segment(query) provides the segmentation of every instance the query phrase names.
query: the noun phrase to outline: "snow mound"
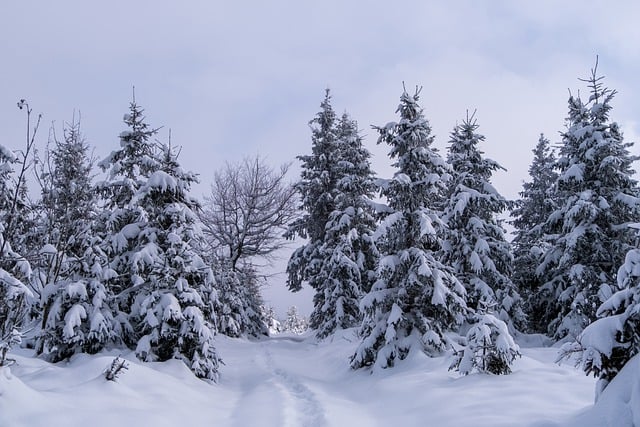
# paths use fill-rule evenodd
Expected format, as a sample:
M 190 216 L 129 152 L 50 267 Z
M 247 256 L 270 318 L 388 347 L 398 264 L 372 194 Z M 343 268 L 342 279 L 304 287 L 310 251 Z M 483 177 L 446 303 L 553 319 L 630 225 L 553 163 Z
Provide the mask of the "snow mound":
M 640 355 L 635 355 L 624 367 L 612 381 L 603 392 L 595 405 L 581 413 L 568 423 L 566 427 L 601 427 L 605 426 L 626 427 L 640 426 Z

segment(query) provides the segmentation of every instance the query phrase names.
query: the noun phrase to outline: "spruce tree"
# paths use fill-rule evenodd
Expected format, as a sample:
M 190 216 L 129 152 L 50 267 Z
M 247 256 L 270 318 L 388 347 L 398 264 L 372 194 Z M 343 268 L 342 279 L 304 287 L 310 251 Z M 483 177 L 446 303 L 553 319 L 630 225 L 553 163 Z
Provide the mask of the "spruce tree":
M 35 273 L 43 286 L 42 298 L 43 314 L 42 325 L 37 352 L 42 353 L 55 362 L 69 357 L 77 352 L 95 353 L 116 340 L 112 312 L 110 305 L 112 297 L 103 282 L 103 271 L 107 263 L 106 255 L 101 248 L 101 237 L 97 225 L 98 220 L 97 199 L 92 182 L 92 162 L 88 155 L 89 147 L 80 133 L 79 121 L 65 127 L 63 141 L 55 140 L 53 149 L 49 154 L 47 163 L 50 167 L 41 178 L 45 184 L 42 190 L 40 227 L 43 235 L 41 255 Z
M 470 308 L 477 309 L 480 301 L 487 303 L 497 303 L 498 318 L 517 328 L 523 328 L 525 319 L 521 306 L 521 298 L 510 279 L 512 259 L 511 248 L 505 237 L 505 231 L 497 216 L 509 207 L 509 202 L 491 185 L 491 178 L 494 172 L 502 168 L 497 162 L 484 157 L 478 146 L 486 138 L 477 132 L 478 125 L 474 115 L 468 116 L 461 124 L 456 126 L 451 134 L 447 159 L 453 170 L 453 179 L 450 185 L 449 197 L 444 209 L 443 219 L 449 228 L 443 249 L 443 263 L 452 266 L 457 278 L 465 285 L 467 293 L 467 303 Z
M 466 345 L 454 353 L 453 361 L 449 369 L 454 369 L 464 375 L 468 375 L 473 371 L 502 375 L 511 373 L 511 365 L 515 359 L 520 356 L 519 346 L 515 342 L 509 331 L 507 324 L 495 316 L 492 312 L 492 304 L 481 301 L 478 308 L 472 317 L 471 325 L 466 335 Z
M 288 277 L 287 281 L 288 287 L 291 291 L 298 291 L 302 288 L 303 282 L 308 282 L 311 287 L 317 290 L 318 285 L 315 279 L 318 275 L 322 264 L 323 256 L 321 249 L 325 239 L 326 231 L 325 227 L 331 214 L 335 208 L 335 199 L 336 178 L 334 170 L 337 152 L 336 146 L 337 138 L 336 115 L 331 105 L 331 97 L 328 89 L 321 105 L 321 110 L 310 123 L 312 134 L 312 154 L 297 157 L 302 162 L 301 180 L 294 185 L 301 198 L 300 209 L 305 213 L 290 225 L 287 235 L 291 239 L 297 236 L 307 240 L 305 244 L 294 251 L 289 260 L 287 268 Z
M 215 331 L 217 298 L 212 271 L 197 250 L 199 235 L 195 210 L 199 205 L 188 193 L 192 184 L 198 181 L 196 175 L 181 168 L 173 151 L 168 147 L 153 143 L 150 139 L 156 132 L 145 123 L 143 112 L 134 101 L 125 119 L 128 129 L 121 134 L 121 149 L 113 152 L 100 164 L 108 173 L 108 179 L 98 186 L 105 200 L 104 222 L 106 226 L 105 250 L 110 259 L 109 289 L 113 291 L 120 311 L 116 320 L 122 328 L 121 333 L 126 344 L 136 351 L 137 356 L 143 360 L 166 360 L 172 358 L 181 358 L 198 377 L 214 380 L 218 377 L 219 360 L 213 342 Z
M 144 283 L 136 292 L 130 315 L 132 325 L 138 338 L 136 349 L 137 357 L 149 361 L 163 361 L 173 358 L 182 359 L 198 377 L 213 380 L 217 380 L 219 359 L 214 346 L 216 293 L 213 273 L 192 242 L 198 237 L 197 218 L 194 210 L 199 208 L 198 202 L 188 194 L 192 184 L 197 182 L 196 175 L 181 168 L 173 151 L 170 146 L 162 146 L 158 155 L 159 167 L 138 190 L 133 199 L 147 215 L 147 221 L 136 237 L 138 248 L 135 260 L 147 272 Z
M 588 325 L 575 341 L 566 343 L 561 347 L 559 359 L 567 358 L 578 353 L 577 363 L 587 375 L 592 374 L 599 378 L 597 386 L 597 398 L 630 359 L 640 352 L 640 249 L 635 248 L 630 250 L 626 255 L 624 264 L 617 270 L 617 283 L 612 287 L 614 291 L 597 310 L 598 319 Z
M 622 264 L 625 255 L 632 245 L 634 237 L 627 225 L 638 220 L 638 187 L 633 175 L 632 162 L 638 159 L 629 153 L 630 143 L 625 143 L 618 125 L 610 120 L 611 102 L 616 92 L 605 87 L 594 69 L 588 81 L 590 96 L 586 103 L 578 96 L 570 96 L 567 129 L 562 135 L 562 144 L 558 163 L 560 171 L 555 187 L 560 204 L 544 225 L 551 245 L 537 271 L 544 281 L 537 297 L 547 304 L 541 324 L 549 324 L 548 334 L 558 339 L 568 336 L 576 337 L 590 323 L 596 319 L 596 312 L 610 283 L 614 283 L 617 266 Z
M 361 296 L 370 290 L 375 276 L 375 270 L 378 254 L 372 236 L 376 223 L 369 201 L 373 195 L 374 183 L 369 161 L 370 154 L 362 144 L 362 138 L 358 135 L 357 123 L 344 113 L 337 126 L 337 139 L 334 170 L 336 181 L 334 201 L 335 208 L 325 226 L 325 239 L 319 251 L 322 256 L 322 262 L 318 274 L 312 281 L 317 285 L 314 300 L 314 309 L 310 317 L 310 327 L 316 330 L 316 335 L 320 338 L 325 338 L 337 329 L 344 329 L 355 326 L 361 322 L 359 303 Z
M 522 295 L 525 302 L 524 306 L 528 317 L 529 328 L 534 332 L 546 332 L 546 325 L 540 323 L 541 315 L 544 309 L 536 298 L 537 291 L 541 284 L 540 279 L 536 274 L 536 269 L 548 246 L 545 236 L 544 226 L 553 211 L 557 208 L 558 202 L 554 196 L 553 187 L 557 177 L 555 153 L 551 150 L 549 140 L 541 134 L 537 144 L 533 151 L 534 157 L 529 169 L 530 182 L 523 183 L 523 190 L 519 193 L 521 198 L 516 201 L 511 213 L 513 219 L 511 223 L 515 228 L 515 236 L 512 242 L 514 257 L 512 280 Z
M 12 248 L 12 241 L 14 237 L 7 225 L 11 222 L 10 218 L 15 214 L 15 184 L 12 179 L 13 167 L 18 161 L 17 157 L 7 148 L 0 144 L 0 367 L 5 363 L 6 353 L 12 345 L 16 344 L 26 317 L 30 301 L 34 296 L 24 282 L 31 277 L 31 267 L 27 260 Z
M 103 225 L 105 235 L 103 247 L 109 259 L 109 268 L 107 272 L 108 288 L 114 295 L 117 310 L 118 334 L 128 346 L 136 346 L 137 340 L 128 318 L 137 288 L 147 282 L 148 266 L 140 261 L 144 259 L 138 252 L 142 249 L 138 244 L 138 237 L 148 220 L 148 214 L 133 198 L 154 171 L 159 170 L 160 165 L 155 155 L 155 145 L 151 138 L 158 132 L 146 123 L 143 109 L 133 100 L 129 106 L 129 112 L 124 115 L 124 122 L 127 128 L 120 135 L 120 149 L 114 151 L 98 164 L 107 174 L 106 180 L 97 183 L 98 192 L 104 202 L 104 208 L 99 221 Z
M 360 332 L 362 341 L 351 358 L 351 367 L 355 369 L 368 366 L 387 368 L 406 357 L 413 347 L 430 353 L 444 350 L 446 343 L 444 333 L 460 326 L 466 312 L 465 290 L 451 270 L 440 262 L 436 255 L 441 249 L 445 226 L 436 207 L 442 205 L 451 171 L 444 160 L 432 146 L 431 128 L 418 103 L 420 93 L 417 89 L 413 96 L 403 92 L 398 110 L 401 120 L 379 128 L 379 143 L 387 143 L 397 171 L 382 187 L 382 194 L 387 198 L 388 208 L 384 219 L 374 235 L 381 256 L 377 270 L 378 278 L 360 304 L 365 313 Z
M 258 275 L 256 270 L 250 265 L 237 266 L 233 268 L 230 261 L 224 258 L 213 261 L 216 281 L 216 288 L 218 292 L 218 303 L 216 311 L 218 322 L 218 332 L 231 337 L 268 335 L 268 324 L 262 313 L 261 307 L 263 302 L 260 292 Z

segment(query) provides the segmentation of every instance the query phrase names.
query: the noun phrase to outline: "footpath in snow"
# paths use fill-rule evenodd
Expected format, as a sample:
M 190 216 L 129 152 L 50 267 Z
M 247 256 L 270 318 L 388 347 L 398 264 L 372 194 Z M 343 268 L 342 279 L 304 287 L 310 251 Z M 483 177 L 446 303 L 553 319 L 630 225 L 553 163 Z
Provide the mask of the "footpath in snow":
M 14 354 L 17 364 L 0 372 L 0 427 L 71 426 L 90 425 L 96 427 L 120 425 L 153 426 L 193 426 L 242 427 L 246 426 L 311 427 L 356 425 L 366 427 L 398 425 L 411 426 L 497 427 L 504 426 L 564 426 L 576 422 L 576 416 L 587 417 L 593 402 L 595 381 L 568 364 L 558 365 L 553 362 L 558 351 L 554 348 L 522 348 L 523 357 L 516 361 L 511 375 L 501 376 L 474 374 L 463 377 L 447 370 L 450 360 L 446 357 L 432 358 L 416 353 L 394 368 L 382 372 L 352 371 L 348 368 L 348 358 L 357 343 L 352 331 L 347 331 L 319 344 L 312 337 L 303 338 L 293 335 L 282 335 L 255 341 L 218 336 L 217 347 L 224 360 L 220 382 L 213 385 L 195 378 L 182 362 L 140 363 L 130 353 L 122 355 L 131 367 L 115 382 L 106 382 L 102 373 L 116 354 L 84 355 L 74 356 L 71 361 L 53 365 L 31 357 L 29 352 L 21 350 Z

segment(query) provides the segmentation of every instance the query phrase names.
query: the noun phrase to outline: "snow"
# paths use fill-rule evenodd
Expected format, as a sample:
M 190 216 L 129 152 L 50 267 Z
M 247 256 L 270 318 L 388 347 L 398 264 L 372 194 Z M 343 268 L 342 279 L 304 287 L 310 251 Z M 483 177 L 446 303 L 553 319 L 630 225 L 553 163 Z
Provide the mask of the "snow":
M 95 427 L 110 427 L 115 425 L 194 426 L 236 427 L 257 425 L 264 426 L 408 426 L 441 425 L 461 427 L 538 426 L 578 426 L 625 425 L 596 422 L 614 415 L 613 409 L 624 406 L 627 415 L 640 406 L 637 379 L 640 372 L 640 359 L 636 358 L 633 370 L 620 381 L 613 380 L 596 407 L 592 407 L 595 380 L 568 364 L 554 365 L 557 348 L 522 348 L 522 357 L 513 362 L 513 374 L 501 376 L 478 374 L 462 376 L 448 370 L 451 356 L 431 358 L 415 351 L 392 369 L 350 371 L 348 361 L 358 343 L 354 330 L 345 330 L 320 343 L 312 337 L 284 334 L 256 341 L 218 336 L 215 345 L 225 361 L 218 385 L 198 380 L 180 360 L 144 363 L 137 360 L 132 352 L 121 354 L 130 366 L 115 382 L 106 381 L 103 372 L 120 353 L 116 351 L 94 355 L 76 355 L 68 362 L 53 364 L 32 357 L 31 350 L 17 349 L 10 356 L 18 361 L 13 366 L 0 368 L 0 426 L 50 426 L 91 425 Z M 576 417 L 587 420 L 580 425 Z
M 595 405 L 574 416 L 566 426 L 571 427 L 599 427 L 603 426 L 632 427 L 640 425 L 640 356 L 637 355 L 628 362 L 602 393 Z

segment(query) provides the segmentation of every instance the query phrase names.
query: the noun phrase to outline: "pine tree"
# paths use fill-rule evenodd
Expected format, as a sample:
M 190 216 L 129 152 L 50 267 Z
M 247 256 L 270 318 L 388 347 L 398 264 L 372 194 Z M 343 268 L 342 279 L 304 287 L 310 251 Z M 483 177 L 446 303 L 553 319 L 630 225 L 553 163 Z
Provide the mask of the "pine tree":
M 288 277 L 287 282 L 290 291 L 299 291 L 306 280 L 313 289 L 319 288 L 315 280 L 322 264 L 323 257 L 321 249 L 326 233 L 325 227 L 331 214 L 335 208 L 335 198 L 336 178 L 334 170 L 337 151 L 336 147 L 337 141 L 336 115 L 331 105 L 331 97 L 328 89 L 321 105 L 321 110 L 310 123 L 312 134 L 312 154 L 297 157 L 302 162 L 301 180 L 294 185 L 301 198 L 301 203 L 300 207 L 305 213 L 291 224 L 287 233 L 289 238 L 300 237 L 308 240 L 304 245 L 296 249 L 290 258 L 287 268 Z
M 541 314 L 544 310 L 539 304 L 535 295 L 541 284 L 540 279 L 536 274 L 536 269 L 539 264 L 544 253 L 548 247 L 548 243 L 545 239 L 544 225 L 553 211 L 557 208 L 558 202 L 554 197 L 552 189 L 558 175 L 556 171 L 556 159 L 548 140 L 541 134 L 537 144 L 533 151 L 534 157 L 529 169 L 529 175 L 532 181 L 523 183 L 523 190 L 519 193 L 521 197 L 516 203 L 511 212 L 512 220 L 511 224 L 515 227 L 515 236 L 512 242 L 514 255 L 513 271 L 512 280 L 522 295 L 525 302 L 525 310 L 528 315 L 528 324 L 533 332 L 545 332 L 546 325 L 540 324 Z
M 297 307 L 294 305 L 289 308 L 287 312 L 287 317 L 283 324 L 283 331 L 297 334 L 301 334 L 305 332 L 308 328 L 308 324 L 306 318 L 299 314 Z
M 618 125 L 609 119 L 612 100 L 616 92 L 603 86 L 602 77 L 596 75 L 597 64 L 588 80 L 591 96 L 586 104 L 578 97 L 570 96 L 567 129 L 563 134 L 558 164 L 560 171 L 555 188 L 560 204 L 544 225 L 552 244 L 537 271 L 545 282 L 537 297 L 547 305 L 541 323 L 549 324 L 548 333 L 558 339 L 570 335 L 575 337 L 596 318 L 596 311 L 602 302 L 601 296 L 614 280 L 617 266 L 622 264 L 625 255 L 633 243 L 633 234 L 626 225 L 638 221 L 638 188 L 631 165 L 637 158 L 629 153 L 630 143 L 625 143 Z
M 509 332 L 507 324 L 492 314 L 492 304 L 481 300 L 479 306 L 472 318 L 471 326 L 466 336 L 466 346 L 454 353 L 453 361 L 449 369 L 454 369 L 466 376 L 475 370 L 482 373 L 488 373 L 502 375 L 511 373 L 511 365 L 515 359 L 520 356 L 519 347 L 515 342 Z
M 565 343 L 560 351 L 559 359 L 568 358 L 574 354 L 578 353 L 577 365 L 581 366 L 587 375 L 592 374 L 599 378 L 597 389 L 597 397 L 631 358 L 640 352 L 640 249 L 631 249 L 626 255 L 624 264 L 619 268 L 617 275 L 617 286 L 613 286 L 614 293 L 599 307 L 596 314 L 599 318 L 587 326 L 574 342 Z
M 271 335 L 277 334 L 283 331 L 282 323 L 278 319 L 275 310 L 272 306 L 263 305 L 261 308 L 261 314 L 267 326 L 268 330 L 268 334 Z
M 191 242 L 198 236 L 197 217 L 194 212 L 199 206 L 197 201 L 188 195 L 191 185 L 198 181 L 195 174 L 182 170 L 172 149 L 162 145 L 159 157 L 159 169 L 153 172 L 133 196 L 132 200 L 146 213 L 146 222 L 135 237 L 138 249 L 133 260 L 147 273 L 136 292 L 130 315 L 131 323 L 138 339 L 135 350 L 138 357 L 147 361 L 162 361 L 174 358 L 182 359 L 198 377 L 217 381 L 219 360 L 213 343 L 216 318 L 213 307 L 217 304 L 213 273 Z
M 467 115 L 466 119 L 455 127 L 451 135 L 447 159 L 453 170 L 453 179 L 450 185 L 450 193 L 444 209 L 443 218 L 448 227 L 447 237 L 443 248 L 443 262 L 453 267 L 456 277 L 466 286 L 468 307 L 476 309 L 481 300 L 497 303 L 498 316 L 504 321 L 517 328 L 523 328 L 525 320 L 521 305 L 521 299 L 510 279 L 512 259 L 511 248 L 505 237 L 505 231 L 497 216 L 509 207 L 509 202 L 491 185 L 491 178 L 494 172 L 502 168 L 497 162 L 484 157 L 478 146 L 485 138 L 477 133 L 478 125 L 474 115 Z
M 357 124 L 345 112 L 337 126 L 336 162 L 334 171 L 336 178 L 336 184 L 334 200 L 335 206 L 325 227 L 325 239 L 319 251 L 322 256 L 322 261 L 318 274 L 313 280 L 316 285 L 316 293 L 314 297 L 314 309 L 310 317 L 310 327 L 317 330 L 316 335 L 320 338 L 325 338 L 337 329 L 344 329 L 355 326 L 361 322 L 359 302 L 362 295 L 370 290 L 373 282 L 378 254 L 372 236 L 376 224 L 369 201 L 373 194 L 374 187 L 373 176 L 369 161 L 370 153 L 363 147 L 361 138 L 358 134 Z
M 37 352 L 45 354 L 54 362 L 67 358 L 77 352 L 95 353 L 116 339 L 114 331 L 114 322 L 110 305 L 112 297 L 103 284 L 103 270 L 107 263 L 106 253 L 102 252 L 100 234 L 96 226 L 98 217 L 97 200 L 91 180 L 92 163 L 88 156 L 89 147 L 81 136 L 79 123 L 75 122 L 64 128 L 64 140 L 56 141 L 47 163 L 51 168 L 41 177 L 46 184 L 42 190 L 40 227 L 43 235 L 41 257 L 35 272 L 43 286 L 42 300 L 43 310 L 42 327 Z
M 129 113 L 125 114 L 123 119 L 127 129 L 120 134 L 120 149 L 114 151 L 98 164 L 107 174 L 106 180 L 97 183 L 97 190 L 105 204 L 99 220 L 104 229 L 103 249 L 109 260 L 109 265 L 104 274 L 108 289 L 114 296 L 114 310 L 116 310 L 116 333 L 125 344 L 135 348 L 138 339 L 132 326 L 129 322 L 129 316 L 135 295 L 140 287 L 147 283 L 151 264 L 139 243 L 139 236 L 149 220 L 149 215 L 134 198 L 138 192 L 147 182 L 152 173 L 160 169 L 160 164 L 155 153 L 155 145 L 151 138 L 158 132 L 145 122 L 144 111 L 133 99 L 129 106 Z
M 262 314 L 261 308 L 263 301 L 260 294 L 259 281 L 256 270 L 251 265 L 246 265 L 241 268 L 233 268 L 228 260 L 223 259 L 215 262 L 216 287 L 218 292 L 218 305 L 217 309 L 218 327 L 219 332 L 230 337 L 251 336 L 255 337 L 268 334 L 268 325 Z
M 4 146 L 0 145 L 0 367 L 4 364 L 7 350 L 16 342 L 26 317 L 29 305 L 29 300 L 33 298 L 33 294 L 25 284 L 25 279 L 29 279 L 32 269 L 26 259 L 13 250 L 11 242 L 14 237 L 7 226 L 10 221 L 11 216 L 15 214 L 15 185 L 12 179 L 13 165 L 19 161 L 16 156 Z
M 100 184 L 99 188 L 105 200 L 104 222 L 106 226 L 105 250 L 110 260 L 109 289 L 114 293 L 120 312 L 116 319 L 122 328 L 120 332 L 125 343 L 136 351 L 137 356 L 143 360 L 166 360 L 172 358 L 182 359 L 198 377 L 217 380 L 219 360 L 213 342 L 217 320 L 214 309 L 218 304 L 213 274 L 197 250 L 197 242 L 200 235 L 194 210 L 200 205 L 188 195 L 190 187 L 197 179 L 195 174 L 182 170 L 172 150 L 165 146 L 160 147 L 149 139 L 156 133 L 144 121 L 143 111 L 134 101 L 130 105 L 130 113 L 123 118 L 129 129 L 121 134 L 121 149 L 113 152 L 100 164 L 108 173 L 108 179 Z
M 439 351 L 445 348 L 444 333 L 458 327 L 466 314 L 465 291 L 450 269 L 437 260 L 436 254 L 441 248 L 445 226 L 434 206 L 441 206 L 446 190 L 446 183 L 450 176 L 450 168 L 432 146 L 433 139 L 430 126 L 418 104 L 419 90 L 412 96 L 403 92 L 398 110 L 401 120 L 379 128 L 379 143 L 384 142 L 391 146 L 390 157 L 395 160 L 396 173 L 381 189 L 388 200 L 388 213 L 374 235 L 381 256 L 377 270 L 378 279 L 360 304 L 364 311 L 364 318 L 360 333 L 363 338 L 351 360 L 351 367 L 355 369 L 371 365 L 381 368 L 391 367 L 399 360 L 404 359 L 413 347 L 429 352 Z

